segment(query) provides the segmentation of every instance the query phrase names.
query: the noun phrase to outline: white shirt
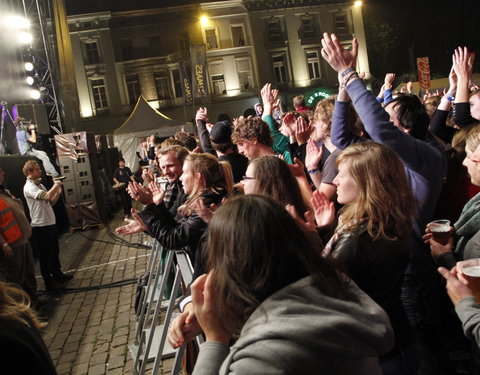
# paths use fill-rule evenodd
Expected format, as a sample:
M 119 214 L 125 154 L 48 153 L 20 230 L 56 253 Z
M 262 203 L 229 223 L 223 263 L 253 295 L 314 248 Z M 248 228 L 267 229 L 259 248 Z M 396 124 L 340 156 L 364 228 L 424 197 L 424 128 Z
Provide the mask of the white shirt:
M 26 184 L 24 186 L 24 195 L 30 212 L 31 222 L 31 227 L 40 227 L 52 225 L 56 224 L 56 220 L 54 212 L 52 206 L 48 200 L 42 200 L 37 197 L 43 192 L 47 192 L 46 188 L 41 184 L 37 184 L 33 181 L 27 178 Z

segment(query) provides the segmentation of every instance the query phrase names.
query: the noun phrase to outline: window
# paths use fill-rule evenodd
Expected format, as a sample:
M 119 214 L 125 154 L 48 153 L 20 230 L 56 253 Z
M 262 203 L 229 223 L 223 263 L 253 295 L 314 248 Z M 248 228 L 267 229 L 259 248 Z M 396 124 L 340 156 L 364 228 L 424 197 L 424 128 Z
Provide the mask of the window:
M 302 16 L 301 19 L 301 39 L 305 38 L 306 39 L 315 37 L 314 21 L 312 16 Z
M 334 24 L 337 34 L 348 34 L 349 32 L 348 22 L 346 13 L 335 13 L 334 16 Z
M 306 56 L 308 67 L 309 75 L 310 79 L 316 79 L 320 78 L 320 63 L 318 53 L 318 51 L 306 51 Z
M 120 42 L 120 47 L 123 60 L 128 60 L 133 59 L 133 52 L 132 39 L 121 39 Z
M 213 90 L 216 95 L 221 95 L 225 93 L 226 92 L 225 87 L 225 83 L 223 74 L 219 74 L 217 75 L 212 75 L 211 77 Z
M 84 43 L 86 64 L 96 64 L 100 63 L 100 56 L 97 42 L 95 41 L 89 41 L 91 42 L 86 42 Z
M 215 49 L 219 48 L 218 43 L 217 35 L 216 33 L 216 29 L 205 29 L 205 33 L 206 47 L 208 49 Z
M 245 36 L 243 25 L 232 25 L 231 28 L 233 46 L 235 47 L 244 46 L 246 45 Z
M 282 83 L 287 82 L 286 69 L 285 55 L 283 54 L 281 55 L 276 55 L 272 56 L 272 62 L 274 74 L 275 82 L 278 83 Z
M 94 103 L 95 110 L 99 110 L 108 108 L 108 104 L 106 90 L 105 82 L 103 78 L 101 79 L 97 79 L 91 80 L 91 85 Z
M 253 85 L 252 80 L 252 74 L 250 66 L 250 61 L 247 57 L 246 59 L 240 59 L 236 60 L 236 65 L 239 81 L 240 87 L 242 91 L 250 89 Z
M 139 81 L 138 76 L 137 74 L 129 74 L 131 75 L 126 75 L 125 79 L 126 79 L 127 90 L 129 99 L 129 103 L 132 105 L 135 105 L 140 95 L 140 85 Z
M 181 51 L 189 51 L 190 47 L 190 41 L 188 32 L 182 32 L 179 36 L 179 46 Z
M 154 76 L 157 94 L 157 98 L 160 99 L 166 99 L 171 97 L 169 87 L 168 80 L 169 82 L 168 72 L 166 71 L 160 71 L 158 72 L 154 72 Z
M 268 37 L 270 42 L 275 42 L 282 41 L 282 34 L 280 20 L 274 18 L 272 19 L 267 20 L 267 29 Z
M 175 97 L 181 97 L 183 96 L 179 69 L 172 69 L 171 72 L 173 82 L 174 92 Z

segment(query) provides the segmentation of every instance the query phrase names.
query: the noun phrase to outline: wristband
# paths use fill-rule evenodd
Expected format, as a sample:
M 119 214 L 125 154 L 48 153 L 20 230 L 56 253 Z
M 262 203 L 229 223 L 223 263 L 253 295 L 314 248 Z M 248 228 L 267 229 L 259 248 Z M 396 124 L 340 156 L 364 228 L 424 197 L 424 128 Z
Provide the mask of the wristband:
M 349 67 L 351 68 L 348 68 L 345 70 L 340 74 L 342 78 L 346 76 L 349 73 L 355 70 L 355 68 L 353 67 Z
M 308 170 L 308 173 L 314 175 L 318 172 L 320 172 L 318 168 L 316 169 Z
M 452 96 L 445 95 L 444 97 L 451 102 L 453 102 L 455 98 L 456 97 Z
M 346 87 L 351 79 L 356 76 L 358 79 L 358 73 L 356 72 L 352 72 L 354 73 L 351 73 L 348 77 L 344 79 L 344 83 L 343 81 L 345 87 Z

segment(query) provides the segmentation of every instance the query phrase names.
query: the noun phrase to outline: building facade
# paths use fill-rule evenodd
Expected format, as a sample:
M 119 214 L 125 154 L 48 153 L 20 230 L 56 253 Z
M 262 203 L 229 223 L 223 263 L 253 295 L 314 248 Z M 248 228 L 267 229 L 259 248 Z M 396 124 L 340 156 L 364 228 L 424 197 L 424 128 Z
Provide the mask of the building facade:
M 334 87 L 337 83 L 337 75 L 320 56 L 322 32 L 335 32 L 346 47 L 351 46 L 354 35 L 360 42 L 358 70 L 366 72 L 368 79 L 369 71 L 361 7 L 350 1 L 318 0 L 226 0 L 165 7 L 158 9 L 97 13 L 68 16 L 82 122 L 79 128 L 97 133 L 107 133 L 119 126 L 132 110 L 141 94 L 155 108 L 177 120 L 190 122 L 198 106 L 208 106 L 211 121 L 241 115 L 259 101 L 259 90 L 264 83 L 271 82 L 286 98 L 324 87 Z M 182 90 L 180 70 L 184 64 L 188 73 L 191 68 L 190 44 L 205 45 L 208 95 L 203 98 L 194 98 L 193 103 L 186 106 Z

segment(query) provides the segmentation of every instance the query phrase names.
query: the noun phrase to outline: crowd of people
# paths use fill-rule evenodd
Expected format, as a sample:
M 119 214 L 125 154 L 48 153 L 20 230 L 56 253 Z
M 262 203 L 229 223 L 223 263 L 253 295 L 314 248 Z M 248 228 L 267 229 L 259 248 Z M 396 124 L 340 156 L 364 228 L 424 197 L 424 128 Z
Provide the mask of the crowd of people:
M 194 282 L 186 287 L 179 314 L 170 325 L 168 339 L 172 347 L 180 347 L 201 333 L 205 338 L 194 367 L 194 375 L 246 373 L 279 374 L 453 374 L 458 370 L 450 354 L 460 348 L 469 353 L 468 372 L 480 374 L 480 283 L 460 262 L 480 257 L 480 125 L 480 92 L 471 81 L 474 55 L 465 48 L 455 49 L 448 85 L 442 95 L 415 95 L 410 84 L 400 92 L 393 91 L 394 73 L 388 74 L 377 98 L 366 86 L 361 72 L 356 72 L 357 40 L 348 51 L 334 34 L 323 34 L 321 55 L 338 74 L 339 94 L 319 101 L 314 109 L 306 106 L 301 96 L 293 100 L 294 111 L 283 112 L 280 93 L 268 83 L 261 90 L 262 103 L 255 106 L 255 116 L 210 124 L 207 108 L 199 108 L 196 114 L 197 137 L 182 131 L 164 142 L 152 135 L 138 151 L 142 173 L 139 183 L 121 159 L 114 183 L 128 186 L 123 193 L 125 224 L 116 229 L 118 234 L 148 233 L 168 250 L 186 249 L 194 266 Z M 52 239 L 40 266 L 47 287 L 54 289 L 69 278 L 61 271 L 49 209 L 61 193 L 61 180 L 48 191 L 38 181 L 40 170 L 37 163 L 27 163 L 25 193 L 32 216 L 33 233 Z M 39 322 L 29 309 L 18 312 L 25 295 L 0 283 L 0 324 L 9 319 L 35 337 Z M 11 242 L 1 235 L 4 258 L 10 258 L 13 245 L 28 254 L 24 237 L 13 235 Z M 436 219 L 447 219 L 451 222 L 445 242 L 438 239 L 428 224 Z M 20 226 L 25 215 L 9 199 L 0 196 L 11 208 Z M 28 292 L 30 279 L 16 275 L 19 284 Z M 142 210 L 131 209 L 130 198 L 142 205 Z M 40 339 L 38 352 L 45 351 Z M 21 261 L 32 263 L 26 254 Z
M 279 92 L 267 83 L 261 90 L 262 104 L 256 105 L 256 116 L 209 124 L 207 107 L 197 110 L 198 145 L 188 148 L 172 139 L 156 145 L 154 166 L 143 175 L 148 183 L 129 183 L 129 195 L 145 206 L 116 231 L 124 234 L 146 231 L 168 249 L 187 249 L 194 264 L 194 280 L 180 303 L 182 313 L 170 324 L 169 341 L 174 348 L 182 345 L 203 332 L 207 342 L 201 346 L 193 374 L 244 373 L 306 373 L 425 374 L 453 374 L 457 369 L 450 356 L 451 352 L 463 348 L 470 353 L 469 373 L 480 372 L 480 288 L 475 278 L 465 274 L 457 262 L 480 257 L 478 208 L 480 179 L 480 92 L 471 81 L 474 55 L 462 47 L 455 50 L 448 86 L 441 95 L 414 93 L 411 83 L 398 92 L 393 90 L 395 74 L 389 72 L 377 98 L 367 88 L 361 72 L 356 72 L 357 42 L 347 51 L 334 34 L 323 34 L 321 55 L 338 74 L 339 94 L 319 101 L 314 109 L 306 106 L 301 97 L 294 98 L 294 110 L 283 113 Z M 445 242 L 437 239 L 428 224 L 436 219 L 447 219 L 452 223 Z M 163 174 L 168 180 L 162 189 L 155 181 Z

